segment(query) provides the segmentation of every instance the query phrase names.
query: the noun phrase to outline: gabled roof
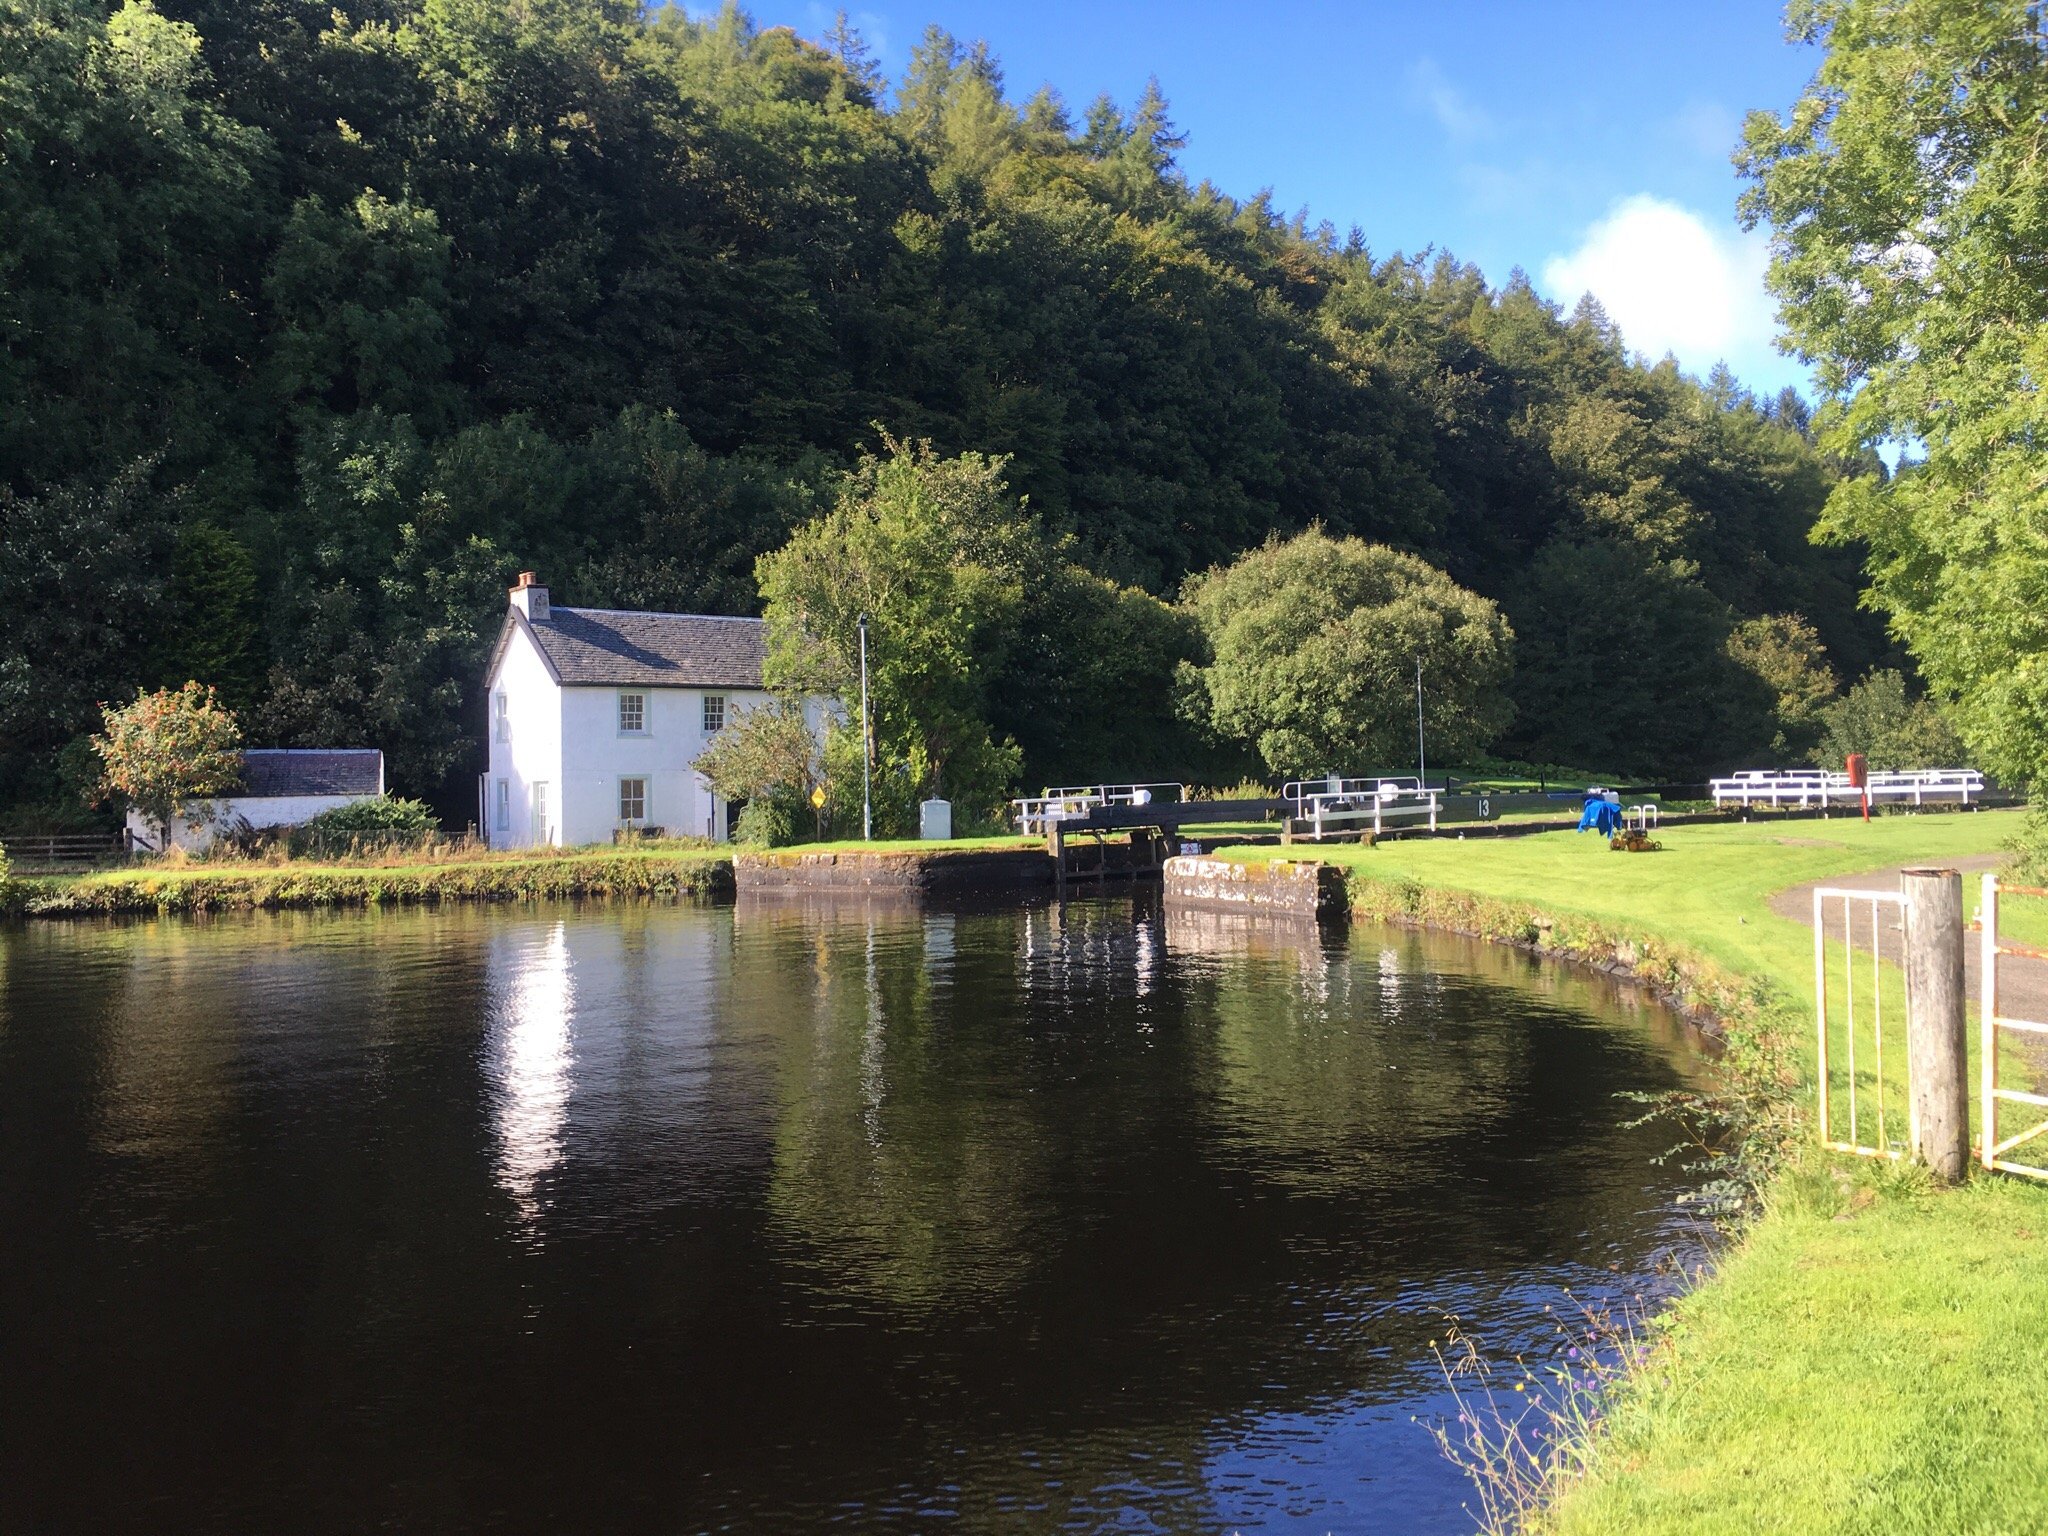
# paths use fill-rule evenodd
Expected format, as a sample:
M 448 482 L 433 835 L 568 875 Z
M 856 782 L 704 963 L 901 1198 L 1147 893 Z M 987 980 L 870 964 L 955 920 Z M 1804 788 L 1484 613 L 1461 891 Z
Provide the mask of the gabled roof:
M 383 754 L 377 749 L 254 749 L 243 752 L 243 788 L 235 793 L 242 798 L 269 798 L 324 795 L 376 795 L 383 792 Z
M 548 619 L 533 623 L 517 610 L 511 611 L 493 653 L 490 670 L 493 676 L 513 628 L 524 626 L 532 636 L 556 680 L 564 686 L 647 686 L 761 689 L 766 642 L 764 622 L 751 618 L 552 607 Z

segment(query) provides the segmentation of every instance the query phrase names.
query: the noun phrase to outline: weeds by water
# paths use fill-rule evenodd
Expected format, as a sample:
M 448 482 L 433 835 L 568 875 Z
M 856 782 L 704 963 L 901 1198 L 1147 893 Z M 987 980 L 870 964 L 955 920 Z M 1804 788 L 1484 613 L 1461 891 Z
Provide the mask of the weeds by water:
M 1479 1336 L 1454 1317 L 1445 1317 L 1445 1334 L 1430 1346 L 1453 1400 L 1454 1417 L 1427 1427 L 1445 1455 L 1474 1485 L 1478 1507 L 1467 1506 L 1483 1531 L 1499 1536 L 1528 1530 L 1534 1516 L 1587 1471 L 1598 1427 L 1611 1394 L 1624 1380 L 1644 1369 L 1655 1346 L 1647 1322 L 1649 1299 L 1643 1294 L 1583 1302 L 1566 1290 L 1570 1311 L 1545 1306 L 1552 1328 L 1550 1357 L 1534 1362 L 1521 1352 L 1504 1359 L 1491 1355 Z

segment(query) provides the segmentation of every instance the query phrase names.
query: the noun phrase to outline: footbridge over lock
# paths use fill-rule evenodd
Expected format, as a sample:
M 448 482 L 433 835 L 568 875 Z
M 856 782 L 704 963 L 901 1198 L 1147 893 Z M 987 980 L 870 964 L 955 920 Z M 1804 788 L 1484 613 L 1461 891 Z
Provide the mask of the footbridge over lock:
M 1231 832 L 1251 837 L 1277 836 L 1283 841 L 1380 835 L 1399 830 L 1438 830 L 1448 823 L 1494 821 L 1512 798 L 1547 800 L 1551 797 L 1512 797 L 1427 786 L 1416 776 L 1332 777 L 1287 782 L 1278 796 L 1216 799 L 1192 798 L 1187 786 L 1175 783 L 1074 786 L 1012 801 L 1012 811 L 1021 832 L 1044 836 L 1060 882 L 1159 872 L 1167 858 L 1184 851 L 1183 836 Z M 1113 833 L 1128 837 L 1128 856 L 1111 857 L 1107 838 Z

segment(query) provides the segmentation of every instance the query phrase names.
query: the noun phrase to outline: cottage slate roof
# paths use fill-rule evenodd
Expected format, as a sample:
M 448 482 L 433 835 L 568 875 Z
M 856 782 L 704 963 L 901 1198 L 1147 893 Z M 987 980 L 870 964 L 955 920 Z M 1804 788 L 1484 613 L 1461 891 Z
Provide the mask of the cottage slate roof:
M 760 619 L 628 611 L 580 609 L 553 606 L 548 619 L 530 625 L 537 642 L 563 685 L 761 688 L 766 645 L 764 624 Z
M 267 798 L 326 795 L 376 795 L 383 791 L 382 751 L 374 749 L 253 749 L 243 753 L 243 789 L 237 793 L 240 797 Z

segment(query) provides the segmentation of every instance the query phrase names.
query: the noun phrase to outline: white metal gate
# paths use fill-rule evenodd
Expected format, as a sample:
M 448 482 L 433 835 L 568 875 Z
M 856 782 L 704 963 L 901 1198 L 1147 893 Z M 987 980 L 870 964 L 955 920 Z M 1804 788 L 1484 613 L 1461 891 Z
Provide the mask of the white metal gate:
M 1889 936 L 1899 935 L 1891 950 L 1903 960 L 1903 925 L 1909 902 L 1902 892 L 1821 888 L 1814 890 L 1814 944 L 1818 1042 L 1817 1083 L 1820 1140 L 1832 1150 L 1902 1160 L 1912 1145 L 1910 1059 L 1905 1047 L 1906 1009 L 1894 1008 L 1893 1056 L 1900 1065 L 1894 1075 L 1900 1080 L 1899 1109 L 1888 1116 L 1884 992 L 1884 960 Z M 1840 1118 L 1831 1105 L 1831 966 L 1828 953 L 1828 912 L 1837 906 L 1845 955 L 1840 968 L 1840 997 L 1846 1048 L 1840 1057 L 1846 1080 L 1846 1139 L 1834 1135 Z M 1873 1079 L 1868 1090 L 1862 1086 L 1858 1057 L 1857 971 L 1864 968 L 1857 941 L 1867 936 L 1869 943 L 1867 994 L 1871 1029 L 1869 1048 L 1863 1066 Z M 1905 1131 L 1904 1141 L 1894 1141 L 1894 1126 Z M 1868 1099 L 1875 1114 L 1863 1111 Z
M 1981 1163 L 1987 1168 L 2048 1180 L 2048 1167 L 2016 1161 L 2006 1154 L 2048 1132 L 2048 1114 L 2026 1129 L 2000 1139 L 1998 1105 L 2017 1104 L 2048 1112 L 2048 1095 L 1999 1085 L 1999 1052 L 2005 1030 L 2035 1037 L 2048 1036 L 2048 1023 L 2009 1017 L 2003 1014 L 1999 988 L 1999 959 L 2008 955 L 2048 960 L 2048 952 L 2003 940 L 1999 932 L 1999 901 L 2001 893 L 2048 898 L 2048 890 L 2005 884 L 1991 873 L 1983 876 L 1981 914 L 1980 1081 Z

